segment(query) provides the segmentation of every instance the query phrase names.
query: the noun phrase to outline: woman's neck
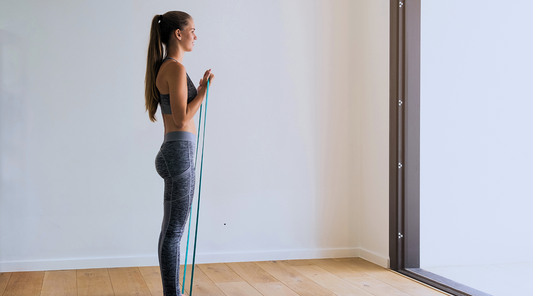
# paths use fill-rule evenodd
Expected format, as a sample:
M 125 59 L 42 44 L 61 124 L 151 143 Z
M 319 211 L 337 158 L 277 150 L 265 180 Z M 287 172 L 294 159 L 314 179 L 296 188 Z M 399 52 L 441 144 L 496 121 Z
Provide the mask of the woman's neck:
M 183 64 L 183 61 L 184 51 L 182 50 L 178 47 L 171 47 L 167 49 L 167 57 L 171 57 L 175 59 L 180 63 Z

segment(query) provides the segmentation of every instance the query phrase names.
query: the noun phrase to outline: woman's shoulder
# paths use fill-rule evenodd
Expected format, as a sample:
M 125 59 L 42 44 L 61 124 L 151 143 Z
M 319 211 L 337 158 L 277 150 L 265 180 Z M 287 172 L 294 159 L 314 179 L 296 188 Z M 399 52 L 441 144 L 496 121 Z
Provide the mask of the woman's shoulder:
M 160 70 L 175 71 L 181 71 L 186 72 L 185 66 L 182 64 L 176 61 L 170 60 L 166 60 L 168 61 L 164 61 L 160 68 Z
M 163 63 L 160 69 L 160 74 L 172 76 L 182 77 L 186 77 L 186 70 L 184 66 L 178 62 L 170 61 L 166 61 L 168 62 Z

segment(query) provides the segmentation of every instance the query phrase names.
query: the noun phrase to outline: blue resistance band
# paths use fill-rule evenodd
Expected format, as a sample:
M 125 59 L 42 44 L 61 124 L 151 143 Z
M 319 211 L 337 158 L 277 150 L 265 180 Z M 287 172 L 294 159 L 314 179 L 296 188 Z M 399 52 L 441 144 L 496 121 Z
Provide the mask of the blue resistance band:
M 193 258 L 190 289 L 189 296 L 192 296 L 193 283 L 194 273 L 194 267 L 196 251 L 196 247 L 198 227 L 199 215 L 200 204 L 201 186 L 203 167 L 203 161 L 205 141 L 205 130 L 207 113 L 207 109 L 209 88 L 209 80 L 207 80 L 207 90 L 206 94 L 204 124 L 202 146 L 202 153 L 200 173 L 199 188 L 198 198 L 197 215 L 196 222 L 195 239 L 193 251 Z M 189 215 L 189 225 L 187 239 L 187 244 L 185 262 L 184 268 L 182 285 L 182 289 L 181 293 L 183 294 L 185 285 L 186 271 L 187 261 L 189 242 L 191 219 L 192 215 Z M 202 120 L 202 104 L 200 107 L 199 123 L 198 128 L 197 143 L 196 147 L 195 168 L 197 163 L 200 131 Z M 190 212 L 192 213 L 192 202 Z

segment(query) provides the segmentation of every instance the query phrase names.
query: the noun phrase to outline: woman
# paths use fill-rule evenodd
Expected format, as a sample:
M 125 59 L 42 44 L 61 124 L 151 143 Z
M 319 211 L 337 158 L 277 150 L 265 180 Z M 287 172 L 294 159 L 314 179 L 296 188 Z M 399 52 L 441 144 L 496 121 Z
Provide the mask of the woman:
M 156 121 L 155 112 L 160 104 L 165 129 L 164 140 L 155 160 L 156 169 L 158 173 L 164 180 L 164 216 L 159 240 L 158 253 L 164 296 L 180 295 L 179 282 L 180 243 L 189 213 L 193 197 L 195 185 L 195 173 L 194 160 L 196 136 L 196 130 L 193 118 L 206 96 L 207 79 L 211 83 L 214 77 L 210 70 L 206 70 L 197 90 L 182 64 L 184 53 L 192 51 L 196 38 L 193 18 L 186 13 L 179 11 L 170 11 L 162 15 L 154 16 L 151 27 L 145 83 L 145 93 L 146 107 L 151 121 Z M 163 60 L 163 48 L 167 56 Z

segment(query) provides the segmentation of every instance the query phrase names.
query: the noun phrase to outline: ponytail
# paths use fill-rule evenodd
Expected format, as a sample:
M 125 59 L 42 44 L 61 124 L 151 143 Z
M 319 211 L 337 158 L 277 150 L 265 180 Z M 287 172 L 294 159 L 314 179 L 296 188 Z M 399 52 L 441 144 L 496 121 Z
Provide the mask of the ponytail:
M 153 16 L 150 32 L 150 37 L 148 49 L 147 62 L 145 81 L 145 107 L 149 114 L 149 117 L 152 122 L 156 122 L 155 114 L 157 110 L 159 99 L 159 92 L 156 86 L 156 78 L 163 59 L 163 51 L 162 47 L 159 20 L 159 15 Z

